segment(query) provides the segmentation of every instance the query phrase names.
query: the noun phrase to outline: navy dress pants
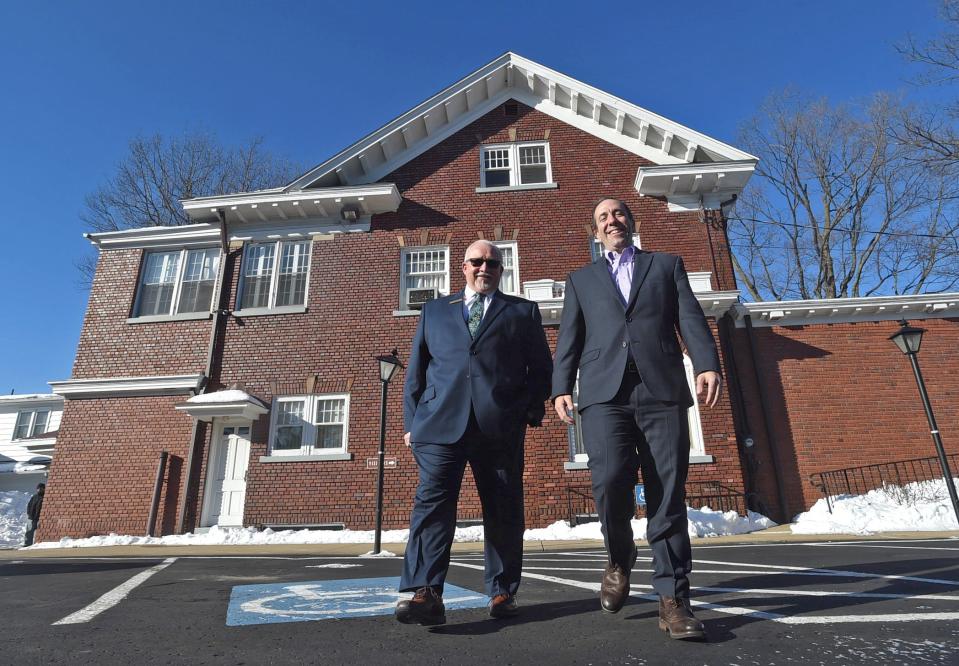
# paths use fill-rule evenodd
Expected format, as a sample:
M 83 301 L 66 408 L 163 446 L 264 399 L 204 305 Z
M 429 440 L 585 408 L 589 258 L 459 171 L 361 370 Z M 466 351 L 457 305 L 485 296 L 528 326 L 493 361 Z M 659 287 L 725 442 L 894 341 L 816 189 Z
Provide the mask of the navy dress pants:
M 515 594 L 521 579 L 523 535 L 525 529 L 522 478 L 524 462 L 523 449 L 525 429 L 508 442 L 486 438 L 471 417 L 467 432 L 459 442 L 448 444 L 413 442 L 412 448 L 419 470 L 419 475 L 399 591 L 412 591 L 425 586 L 433 586 L 442 590 L 446 578 L 455 528 L 458 499 L 466 463 L 470 464 L 483 509 L 486 593 L 491 597 L 502 593 Z
M 641 468 L 647 505 L 647 540 L 652 550 L 653 562 L 652 586 L 660 596 L 685 598 L 689 596 L 688 574 L 693 569 L 685 503 L 685 483 L 687 478 L 689 447 L 687 409 L 677 403 L 659 401 L 651 395 L 637 373 L 625 373 L 619 392 L 611 401 L 588 406 L 581 413 L 584 444 L 589 460 L 593 493 L 610 562 L 628 568 L 634 543 L 630 520 L 634 517 L 637 470 Z

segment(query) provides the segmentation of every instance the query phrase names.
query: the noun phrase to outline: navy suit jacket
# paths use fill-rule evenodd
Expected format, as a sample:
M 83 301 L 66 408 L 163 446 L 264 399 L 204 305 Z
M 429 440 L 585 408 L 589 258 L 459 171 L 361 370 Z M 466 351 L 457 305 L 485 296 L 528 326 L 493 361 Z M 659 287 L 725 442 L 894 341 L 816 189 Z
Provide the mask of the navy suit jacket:
M 480 429 L 487 437 L 508 439 L 522 436 L 528 423 L 541 421 L 550 387 L 552 363 L 538 307 L 534 302 L 496 291 L 473 340 L 470 335 L 464 317 L 463 292 L 427 302 L 422 309 L 406 375 L 404 395 L 404 425 L 413 442 L 454 443 L 461 439 L 466 430 L 472 409 Z
M 706 371 L 721 371 L 715 343 L 701 307 L 693 293 L 681 258 L 670 254 L 636 250 L 630 296 L 625 305 L 618 289 L 611 279 L 605 257 L 568 275 L 554 370 L 552 396 L 571 394 L 579 371 L 579 410 L 612 399 L 620 387 L 629 357 L 633 359 L 646 386 L 652 395 L 659 400 L 679 403 L 687 407 L 693 404 L 686 379 L 681 350 L 676 335 L 678 329 L 685 343 L 696 374 Z

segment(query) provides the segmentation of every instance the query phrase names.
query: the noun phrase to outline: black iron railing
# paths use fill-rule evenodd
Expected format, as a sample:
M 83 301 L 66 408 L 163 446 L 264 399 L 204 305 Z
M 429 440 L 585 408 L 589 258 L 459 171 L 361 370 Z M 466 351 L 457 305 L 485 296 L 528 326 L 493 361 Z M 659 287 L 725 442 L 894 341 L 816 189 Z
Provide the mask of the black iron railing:
M 874 489 L 892 486 L 901 488 L 910 483 L 942 478 L 942 471 L 938 458 L 933 456 L 886 463 L 879 463 L 820 472 L 809 475 L 810 483 L 822 492 L 826 499 L 829 512 L 832 513 L 832 499 L 840 495 L 860 495 Z M 951 454 L 947 456 L 951 470 L 956 470 L 959 463 L 959 454 Z
M 686 504 L 690 507 L 699 509 L 706 507 L 716 511 L 736 511 L 741 515 L 745 516 L 747 512 L 747 502 L 743 492 L 716 482 L 706 481 L 704 482 L 688 482 L 686 486 Z M 570 525 L 598 520 L 590 485 L 568 485 L 567 490 L 567 506 Z M 644 511 L 639 506 L 640 512 Z

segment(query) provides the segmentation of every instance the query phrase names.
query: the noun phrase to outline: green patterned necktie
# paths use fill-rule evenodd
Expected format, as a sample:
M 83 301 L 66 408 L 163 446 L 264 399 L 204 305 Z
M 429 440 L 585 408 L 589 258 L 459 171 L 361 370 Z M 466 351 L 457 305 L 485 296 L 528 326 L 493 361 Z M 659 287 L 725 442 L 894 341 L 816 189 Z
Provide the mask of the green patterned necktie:
M 478 293 L 474 301 L 471 305 L 469 311 L 469 316 L 467 322 L 468 327 L 471 338 L 475 338 L 475 335 L 481 323 L 484 312 L 484 304 L 485 296 Z

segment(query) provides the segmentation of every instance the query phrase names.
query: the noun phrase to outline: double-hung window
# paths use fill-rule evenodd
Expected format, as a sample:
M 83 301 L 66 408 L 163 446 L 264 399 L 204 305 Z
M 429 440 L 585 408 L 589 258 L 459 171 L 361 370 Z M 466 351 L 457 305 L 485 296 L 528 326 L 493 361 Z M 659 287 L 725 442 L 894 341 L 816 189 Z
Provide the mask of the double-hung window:
M 499 286 L 499 288 L 502 292 L 516 295 L 519 291 L 519 273 L 518 264 L 517 243 L 513 241 L 497 241 L 493 243 L 500 251 L 502 258 L 502 264 L 503 270 Z
M 484 146 L 481 151 L 481 186 L 486 188 L 546 184 L 552 183 L 552 177 L 550 161 L 549 144 L 545 142 L 508 144 Z
M 12 440 L 22 439 L 39 435 L 47 432 L 51 410 L 45 409 L 43 410 L 25 410 L 18 413 Z
M 346 453 L 348 440 L 349 394 L 326 394 L 321 395 L 277 397 L 274 401 L 271 440 L 271 455 L 316 455 Z
M 289 306 L 305 306 L 310 261 L 311 241 L 278 241 L 267 243 L 255 243 L 247 245 L 244 255 L 240 304 L 240 310 L 255 309 L 268 309 Z
M 206 313 L 211 311 L 220 254 L 218 248 L 203 248 L 150 252 L 145 255 L 138 296 L 134 310 L 136 317 L 167 316 L 196 313 Z
M 404 248 L 401 253 L 401 287 L 400 300 L 402 309 L 409 309 L 412 303 L 422 302 L 423 290 L 434 290 L 437 296 L 449 295 L 449 246 L 421 246 Z

